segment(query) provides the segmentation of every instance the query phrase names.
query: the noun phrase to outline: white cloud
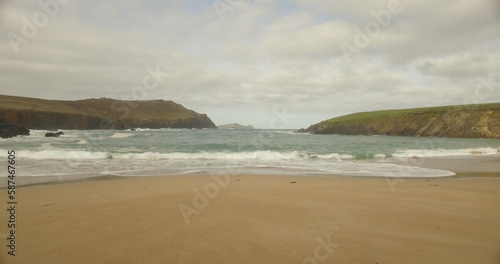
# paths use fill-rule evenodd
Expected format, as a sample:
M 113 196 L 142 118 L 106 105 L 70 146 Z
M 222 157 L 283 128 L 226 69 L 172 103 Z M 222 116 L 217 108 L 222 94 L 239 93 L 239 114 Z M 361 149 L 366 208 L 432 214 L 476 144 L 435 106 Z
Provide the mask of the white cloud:
M 147 92 L 147 99 L 170 99 L 201 112 L 205 111 L 215 120 L 237 122 L 268 128 L 273 106 L 286 106 L 297 118 L 288 126 L 294 128 L 307 126 L 328 117 L 359 111 L 462 103 L 481 77 L 487 77 L 499 68 L 500 56 L 500 5 L 493 0 L 400 1 L 401 12 L 391 15 L 390 23 L 371 39 L 369 45 L 353 56 L 353 61 L 348 64 L 339 46 L 341 42 L 353 43 L 357 27 L 364 31 L 365 24 L 375 19 L 371 13 L 386 9 L 390 0 L 358 1 L 297 0 L 288 2 L 267 0 L 251 1 L 235 6 L 221 18 L 210 1 L 201 5 L 198 1 L 69 1 L 35 36 L 19 46 L 19 52 L 15 54 L 7 37 L 9 31 L 22 36 L 23 16 L 29 19 L 42 10 L 36 2 L 9 0 L 0 5 L 0 57 L 0 92 L 5 94 L 60 99 L 78 99 L 107 96 L 120 99 L 125 95 L 130 96 L 132 88 L 140 84 L 148 66 L 160 65 L 167 74 L 158 88 Z M 500 101 L 499 95 L 492 95 L 488 101 Z
M 500 67 L 500 53 L 484 52 L 478 52 L 474 53 L 465 53 L 443 57 L 425 59 L 420 63 L 419 68 L 423 74 L 447 78 L 451 81 L 459 82 L 465 79 L 477 78 L 482 75 L 489 72 L 492 73 Z

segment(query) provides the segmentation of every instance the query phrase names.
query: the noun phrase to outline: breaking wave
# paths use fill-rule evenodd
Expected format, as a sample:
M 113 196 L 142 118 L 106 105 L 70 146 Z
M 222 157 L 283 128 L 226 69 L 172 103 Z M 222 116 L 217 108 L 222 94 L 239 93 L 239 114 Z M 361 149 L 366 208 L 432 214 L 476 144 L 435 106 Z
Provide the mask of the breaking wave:
M 150 152 L 111 152 L 55 149 L 54 148 L 43 150 L 26 150 L 20 151 L 18 155 L 23 158 L 40 160 L 45 159 L 124 159 L 147 160 L 160 160 L 164 159 L 179 160 L 250 160 L 273 161 L 286 160 L 290 161 L 297 160 L 327 160 L 331 161 L 354 160 L 384 159 L 392 157 L 394 158 L 431 157 L 494 155 L 500 154 L 500 149 L 492 148 L 475 148 L 457 149 L 451 150 L 447 149 L 427 150 L 421 150 L 415 149 L 398 151 L 391 154 L 345 154 L 334 153 L 328 154 L 319 154 L 296 151 L 288 152 L 271 151 L 231 152 L 202 152 L 190 153 L 176 152 L 172 153 Z

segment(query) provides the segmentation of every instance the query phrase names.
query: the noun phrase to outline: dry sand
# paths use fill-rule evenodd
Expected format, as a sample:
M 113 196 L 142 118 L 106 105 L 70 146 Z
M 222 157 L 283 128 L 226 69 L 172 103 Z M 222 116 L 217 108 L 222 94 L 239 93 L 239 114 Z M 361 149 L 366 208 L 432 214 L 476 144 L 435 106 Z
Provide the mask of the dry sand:
M 244 175 L 220 176 L 218 184 L 210 175 L 194 175 L 142 178 L 110 179 L 51 185 L 26 186 L 18 189 L 16 240 L 16 257 L 7 255 L 6 236 L 7 214 L 2 212 L 0 221 L 3 244 L 0 254 L 0 263 L 202 263 L 367 263 L 372 264 L 409 263 L 500 263 L 500 178 L 494 177 L 423 179 L 401 179 Z M 6 205 L 6 189 L 0 189 L 2 204 Z M 193 188 L 209 194 L 205 201 Z M 186 216 L 181 215 L 180 204 Z

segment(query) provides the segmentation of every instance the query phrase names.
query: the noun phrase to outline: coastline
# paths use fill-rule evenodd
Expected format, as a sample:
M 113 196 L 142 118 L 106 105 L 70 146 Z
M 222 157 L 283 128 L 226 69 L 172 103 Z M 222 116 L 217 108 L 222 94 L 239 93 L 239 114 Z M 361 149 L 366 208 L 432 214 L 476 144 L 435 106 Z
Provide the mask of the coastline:
M 457 174 L 457 176 L 479 175 L 500 176 L 500 155 L 472 155 L 470 156 L 458 156 L 423 158 L 411 158 L 402 162 L 395 162 L 395 164 L 409 165 L 413 165 L 424 168 L 446 170 L 451 171 Z
M 274 169 L 258 168 L 243 170 L 230 170 L 230 174 L 267 175 L 296 176 L 311 177 L 327 177 L 336 178 L 340 177 L 355 178 L 388 178 L 421 179 L 464 177 L 500 177 L 500 155 L 487 155 L 475 156 L 438 157 L 413 158 L 394 160 L 388 160 L 387 163 L 408 166 L 413 166 L 421 168 L 450 171 L 456 174 L 453 176 L 431 177 L 420 176 L 416 177 L 399 177 L 377 176 L 357 176 L 337 174 L 318 174 L 314 172 L 304 172 L 291 174 L 285 170 Z M 48 175 L 44 176 L 21 176 L 17 177 L 16 181 L 17 186 L 47 185 L 54 184 L 60 184 L 68 182 L 103 181 L 113 179 L 124 179 L 138 177 L 142 178 L 147 177 L 166 177 L 188 175 L 196 175 L 228 173 L 224 170 L 214 172 L 202 172 L 154 175 L 148 176 L 125 176 L 110 174 L 104 174 L 100 175 L 92 174 L 65 175 L 53 176 Z M 7 184 L 6 181 L 0 181 L 0 190 L 5 189 Z
M 116 180 L 69 182 L 63 184 L 26 186 L 19 189 L 17 256 L 12 257 L 0 251 L 0 260 L 5 263 L 313 263 L 316 248 L 325 263 L 498 263 L 500 250 L 499 196 L 500 178 L 473 178 L 399 179 L 392 183 L 383 178 L 318 177 L 249 175 L 219 175 L 219 181 L 210 175 L 185 175 L 164 177 L 139 177 Z M 6 215 L 2 214 L 1 222 L 7 222 Z M 184 214 L 179 210 L 184 205 Z

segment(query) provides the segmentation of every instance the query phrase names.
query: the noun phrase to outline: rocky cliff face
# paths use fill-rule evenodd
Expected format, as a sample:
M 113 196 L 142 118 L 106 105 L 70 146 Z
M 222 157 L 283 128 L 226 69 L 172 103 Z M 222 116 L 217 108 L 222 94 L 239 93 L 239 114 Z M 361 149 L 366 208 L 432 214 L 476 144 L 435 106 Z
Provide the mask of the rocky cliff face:
M 375 112 L 354 114 L 324 121 L 309 127 L 306 132 L 317 134 L 371 135 L 411 136 L 471 138 L 491 138 L 500 139 L 500 104 L 487 104 L 483 105 L 442 107 Z
M 197 113 L 171 101 L 156 100 L 152 101 L 125 101 L 106 98 L 71 101 L 41 100 L 43 99 L 6 96 L 0 95 L 0 118 L 10 123 L 33 129 L 109 129 L 146 128 L 217 128 L 207 115 Z

